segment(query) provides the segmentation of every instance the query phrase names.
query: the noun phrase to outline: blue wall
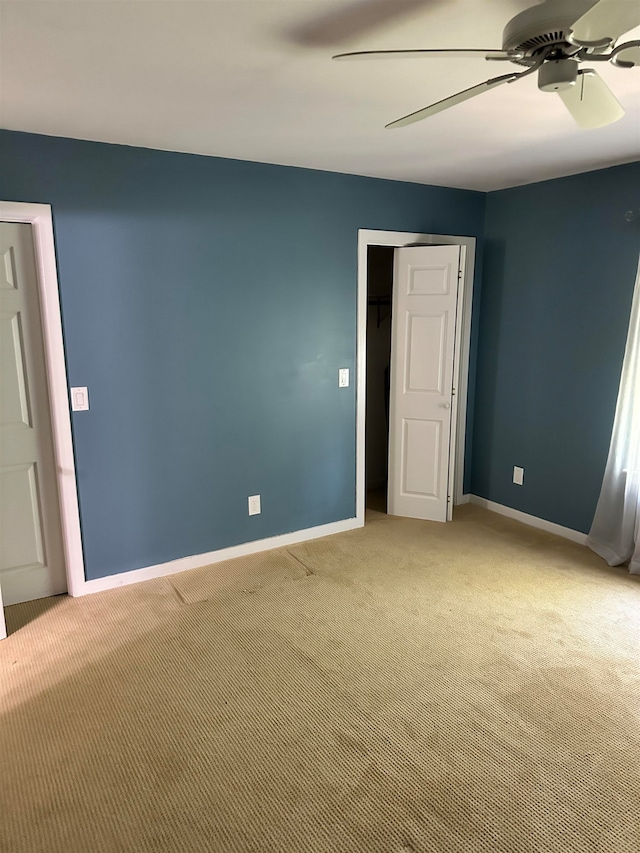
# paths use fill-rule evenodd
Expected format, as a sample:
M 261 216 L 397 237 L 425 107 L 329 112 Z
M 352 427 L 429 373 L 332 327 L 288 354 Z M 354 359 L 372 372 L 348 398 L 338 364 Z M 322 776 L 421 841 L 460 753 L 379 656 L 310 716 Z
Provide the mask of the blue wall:
M 488 194 L 480 313 L 471 491 L 475 494 L 580 531 L 588 532 L 599 494 L 610 439 L 640 245 L 640 221 L 626 222 L 624 212 L 639 207 L 640 163 L 637 163 Z M 512 485 L 513 465 L 525 467 L 524 487 Z
M 0 134 L 1 199 L 52 204 L 70 385 L 88 385 L 92 410 L 72 415 L 87 578 L 91 579 L 351 517 L 355 514 L 355 387 L 337 389 L 337 367 L 355 368 L 357 229 L 366 228 L 482 236 L 485 202 L 484 194 L 297 169 L 8 132 Z M 262 494 L 263 514 L 248 518 L 247 495 Z

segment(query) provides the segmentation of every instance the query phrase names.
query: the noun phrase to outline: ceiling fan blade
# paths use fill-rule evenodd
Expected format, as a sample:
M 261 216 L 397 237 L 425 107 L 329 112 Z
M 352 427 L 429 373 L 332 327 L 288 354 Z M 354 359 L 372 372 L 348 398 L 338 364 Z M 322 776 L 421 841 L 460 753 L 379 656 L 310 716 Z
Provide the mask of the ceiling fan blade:
M 587 129 L 602 127 L 617 121 L 624 115 L 624 110 L 611 90 L 601 77 L 592 69 L 585 69 L 578 72 L 578 77 L 575 85 L 570 88 L 557 93 L 580 128 Z
M 397 128 L 406 126 L 415 122 L 420 121 L 492 89 L 504 83 L 511 82 L 523 75 L 516 73 L 502 76 L 488 80 L 482 83 L 467 89 L 399 119 L 387 125 L 386 128 Z
M 577 44 L 588 46 L 600 46 L 615 42 L 623 34 L 640 25 L 640 4 L 635 0 L 599 0 L 581 17 L 573 25 L 570 35 L 571 41 Z
M 635 66 L 640 66 L 640 42 L 629 42 L 627 47 L 623 44 L 616 48 L 614 57 L 611 61 L 616 65 L 620 65 L 624 67 Z
M 517 51 L 513 51 L 474 49 L 427 49 L 423 50 L 398 50 L 362 51 L 339 54 L 331 57 L 335 60 L 391 59 L 418 58 L 483 58 L 489 60 L 509 60 L 521 58 L 525 55 Z

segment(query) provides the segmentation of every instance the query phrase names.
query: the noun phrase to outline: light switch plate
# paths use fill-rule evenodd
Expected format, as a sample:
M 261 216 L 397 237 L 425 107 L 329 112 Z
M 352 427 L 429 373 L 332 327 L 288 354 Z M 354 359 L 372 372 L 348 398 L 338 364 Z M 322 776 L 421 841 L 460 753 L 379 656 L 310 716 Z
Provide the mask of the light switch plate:
M 513 473 L 513 483 L 519 485 L 523 485 L 524 472 L 524 468 L 516 466 L 514 466 Z
M 349 368 L 340 368 L 339 371 L 339 387 L 349 387 Z
M 72 387 L 70 390 L 72 411 L 84 411 L 89 410 L 88 387 Z

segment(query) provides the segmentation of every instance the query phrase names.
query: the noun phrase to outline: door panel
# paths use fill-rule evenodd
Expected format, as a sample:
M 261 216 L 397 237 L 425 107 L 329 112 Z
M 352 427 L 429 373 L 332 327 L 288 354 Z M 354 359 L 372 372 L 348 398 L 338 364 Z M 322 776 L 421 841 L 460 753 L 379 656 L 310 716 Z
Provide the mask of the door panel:
M 453 366 L 454 362 L 457 300 L 461 255 L 460 246 L 405 247 L 396 250 L 393 293 L 388 510 L 390 514 L 445 522 L 448 512 L 449 462 L 451 443 Z
M 446 343 L 446 314 L 418 314 L 407 311 L 407 340 L 405 358 L 405 374 L 407 378 L 405 382 L 405 392 L 421 392 L 442 394 L 444 375 L 444 358 Z
M 45 566 L 43 541 L 35 465 L 18 465 L 0 469 L 0 508 L 1 518 L 0 563 L 4 573 L 24 568 L 40 568 Z
M 23 425 L 29 428 L 32 425 L 28 407 L 28 394 L 26 384 L 24 359 L 23 361 L 24 345 L 20 314 L 16 313 L 12 315 L 0 315 L 0 361 L 2 373 L 2 406 L 0 410 L 0 424 L 5 427 Z
M 445 295 L 450 292 L 449 269 L 448 263 L 436 264 L 432 267 L 426 268 L 413 268 L 408 284 L 408 291 L 409 295 Z M 441 247 L 423 247 L 428 249 Z M 415 247 L 421 251 L 422 247 Z
M 440 422 L 412 419 L 403 419 L 403 445 L 402 449 L 403 463 L 403 476 L 401 496 L 405 497 L 418 496 L 425 496 L 436 497 L 438 492 L 439 476 L 438 465 L 442 431 Z
M 39 305 L 36 266 L 30 225 L 0 222 L 0 404 L 0 584 L 5 605 L 61 593 L 67 590 L 56 474 Z

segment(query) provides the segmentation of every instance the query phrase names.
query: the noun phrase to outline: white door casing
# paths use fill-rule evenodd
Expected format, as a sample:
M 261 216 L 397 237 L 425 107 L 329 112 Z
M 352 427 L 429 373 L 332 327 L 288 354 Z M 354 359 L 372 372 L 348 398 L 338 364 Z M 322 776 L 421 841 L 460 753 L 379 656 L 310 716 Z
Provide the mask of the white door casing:
M 450 452 L 453 422 L 454 370 L 458 321 L 457 312 L 459 282 L 462 278 L 462 248 L 456 245 L 411 247 L 396 249 L 393 291 L 388 501 L 388 514 L 445 522 L 452 514 L 451 492 L 455 454 Z
M 37 275 L 31 225 L 0 221 L 0 579 L 5 605 L 61 593 L 67 589 L 56 472 L 38 291 Z

